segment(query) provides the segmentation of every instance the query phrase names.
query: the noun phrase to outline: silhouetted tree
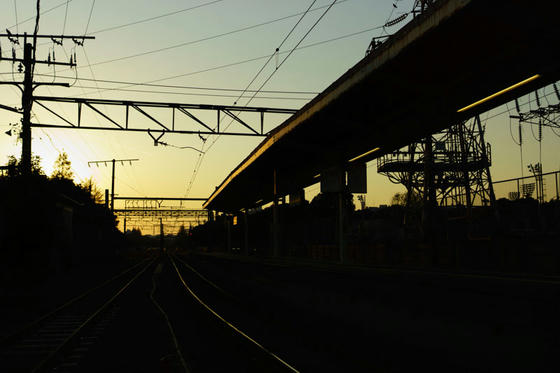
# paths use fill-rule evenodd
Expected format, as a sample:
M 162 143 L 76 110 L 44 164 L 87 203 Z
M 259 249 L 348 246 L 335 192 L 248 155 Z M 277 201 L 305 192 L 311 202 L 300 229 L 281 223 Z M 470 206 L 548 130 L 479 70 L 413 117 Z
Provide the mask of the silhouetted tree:
M 61 152 L 57 158 L 54 164 L 54 169 L 52 175 L 51 173 L 51 178 L 56 178 L 72 180 L 73 178 L 73 172 L 71 169 L 71 163 L 66 152 Z
M 18 176 L 22 174 L 21 169 L 21 162 L 15 156 L 11 155 L 8 158 L 8 164 L 7 162 L 8 170 L 8 176 L 13 177 Z M 43 176 L 45 175 L 41 165 L 41 157 L 36 155 L 31 157 L 31 173 L 34 175 L 38 175 Z
M 98 188 L 94 181 L 92 177 L 90 177 L 80 184 L 81 188 L 89 193 L 94 203 L 99 204 L 103 203 L 104 199 L 104 196 L 102 190 Z
M 407 204 L 408 192 L 398 192 L 392 197 L 391 201 L 391 205 L 396 206 L 406 206 Z M 413 192 L 411 195 L 409 207 L 418 207 L 422 205 L 422 199 L 419 194 Z

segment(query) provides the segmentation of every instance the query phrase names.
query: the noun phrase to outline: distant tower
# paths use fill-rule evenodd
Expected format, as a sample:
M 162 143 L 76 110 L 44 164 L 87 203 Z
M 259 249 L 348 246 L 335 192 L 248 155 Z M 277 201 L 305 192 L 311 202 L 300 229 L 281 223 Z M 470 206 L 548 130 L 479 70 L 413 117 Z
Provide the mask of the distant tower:
M 484 144 L 484 130 L 478 116 L 473 119 L 453 126 L 397 151 L 378 158 L 377 168 L 379 173 L 386 175 L 392 182 L 404 185 L 407 189 L 407 205 L 414 194 L 419 197 L 427 204 L 433 206 L 465 206 L 469 210 L 473 205 L 492 206 L 495 200 L 489 168 L 491 164 L 490 151 L 490 144 Z

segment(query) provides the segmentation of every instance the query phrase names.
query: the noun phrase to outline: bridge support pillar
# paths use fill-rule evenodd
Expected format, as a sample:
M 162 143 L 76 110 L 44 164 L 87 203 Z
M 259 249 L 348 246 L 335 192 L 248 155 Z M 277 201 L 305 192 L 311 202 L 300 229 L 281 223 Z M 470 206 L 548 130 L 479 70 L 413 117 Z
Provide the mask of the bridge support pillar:
M 345 211 L 344 200 L 344 192 L 339 192 L 338 195 L 338 239 L 339 255 L 339 259 L 341 263 L 346 263 L 346 246 L 344 226 Z
M 279 230 L 280 230 L 279 225 L 279 216 L 278 199 L 275 195 L 274 199 L 272 213 L 272 226 L 273 256 L 278 257 L 280 253 Z
M 224 213 L 223 218 L 224 218 L 226 245 L 226 252 L 229 253 L 231 252 L 231 220 L 229 215 Z
M 250 253 L 249 246 L 249 234 L 248 219 L 248 215 L 247 210 L 246 208 L 243 214 L 243 219 L 244 239 L 244 253 L 247 257 Z
M 272 241 L 273 257 L 278 257 L 280 254 L 280 231 L 279 222 L 278 199 L 277 174 L 276 168 L 273 172 L 273 195 L 274 201 L 273 199 L 272 218 Z

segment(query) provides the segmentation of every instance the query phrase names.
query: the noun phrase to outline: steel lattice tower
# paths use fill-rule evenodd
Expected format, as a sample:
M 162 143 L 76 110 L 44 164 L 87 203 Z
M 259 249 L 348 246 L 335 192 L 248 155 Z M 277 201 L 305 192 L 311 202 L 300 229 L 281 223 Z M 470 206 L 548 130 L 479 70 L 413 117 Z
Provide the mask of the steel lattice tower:
M 486 206 L 493 206 L 494 196 L 489 168 L 491 164 L 490 145 L 484 142 L 484 129 L 478 116 L 473 119 L 453 126 L 406 147 L 378 158 L 378 172 L 387 176 L 393 183 L 402 184 L 407 188 L 407 204 L 410 204 L 411 196 L 415 195 L 431 206 L 464 206 L 470 209 L 473 205 Z

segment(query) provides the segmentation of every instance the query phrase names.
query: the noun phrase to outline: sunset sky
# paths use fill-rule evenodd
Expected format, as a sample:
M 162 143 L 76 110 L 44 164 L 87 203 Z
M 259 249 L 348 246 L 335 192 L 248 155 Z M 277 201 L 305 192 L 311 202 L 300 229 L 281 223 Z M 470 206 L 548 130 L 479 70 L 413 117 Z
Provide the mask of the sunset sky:
M 40 33 L 56 34 L 91 35 L 97 39 L 86 41 L 82 48 L 67 40 L 63 46 L 54 46 L 57 61 L 67 61 L 75 48 L 78 63 L 77 80 L 71 88 L 38 88 L 34 94 L 42 95 L 205 104 L 246 105 L 249 95 L 237 100 L 238 91 L 211 90 L 161 87 L 107 83 L 99 80 L 241 90 L 245 88 L 313 1 L 183 0 L 96 0 L 41 0 L 41 8 Z M 167 135 L 161 140 L 178 147 L 191 146 L 205 151 L 198 173 L 192 178 L 201 154 L 193 150 L 155 146 L 147 133 L 58 129 L 33 129 L 33 153 L 41 157 L 44 170 L 50 174 L 58 152 L 67 151 L 78 182 L 92 176 L 101 189 L 110 188 L 111 167 L 88 167 L 87 161 L 129 158 L 140 158 L 139 162 L 117 166 L 116 191 L 117 195 L 183 197 L 208 197 L 227 175 L 260 142 L 262 138 L 238 137 L 220 137 L 213 146 L 214 137 L 204 142 L 196 135 Z M 372 37 L 393 33 L 412 17 L 392 27 L 381 28 L 386 22 L 410 11 L 413 1 L 339 0 L 301 43 L 302 49 L 295 51 L 264 87 L 262 91 L 287 91 L 291 93 L 259 93 L 248 105 L 298 109 L 315 95 L 292 92 L 320 92 L 363 57 Z M 492 144 L 493 180 L 520 176 L 519 147 L 513 142 L 508 114 L 503 106 L 481 116 L 483 121 L 488 117 L 486 140 Z M 33 33 L 36 0 L 5 0 L 0 14 L 1 30 Z M 368 169 L 367 205 L 372 206 L 389 203 L 391 196 L 402 189 L 376 173 L 375 162 Z M 296 45 L 333 0 L 317 0 L 310 11 L 280 49 L 279 60 Z M 0 109 L 0 163 L 5 164 L 9 155 L 20 156 L 21 148 L 15 137 L 3 134 L 20 118 Z M 560 138 L 545 128 L 542 147 L 544 172 L 560 169 Z M 36 67 L 36 80 L 74 83 L 75 70 L 43 66 Z M 524 131 L 524 165 L 538 162 L 538 143 L 527 126 Z M 0 104 L 21 107 L 20 92 L 13 87 L 0 85 Z M 10 62 L 2 61 L 0 65 L 0 81 L 22 80 L 22 76 Z M 248 89 L 257 89 L 277 66 L 274 58 Z M 35 104 L 33 122 L 53 123 L 53 117 Z M 54 44 L 42 41 L 37 51 L 37 58 L 46 60 Z M 70 106 L 51 104 L 53 109 L 63 115 L 75 115 Z M 11 56 L 12 45 L 3 38 L 1 44 L 3 57 Z M 549 94 L 543 104 L 558 103 L 550 87 L 541 93 Z M 287 117 L 277 116 L 267 123 L 266 129 L 272 129 Z M 100 120 L 85 114 L 86 124 L 98 125 Z M 512 134 L 517 141 L 517 123 L 512 122 Z M 314 186 L 308 189 L 308 200 L 319 188 Z M 215 112 L 203 117 L 215 124 Z M 104 108 L 107 113 L 118 113 L 114 108 Z M 19 58 L 22 50 L 16 49 Z

